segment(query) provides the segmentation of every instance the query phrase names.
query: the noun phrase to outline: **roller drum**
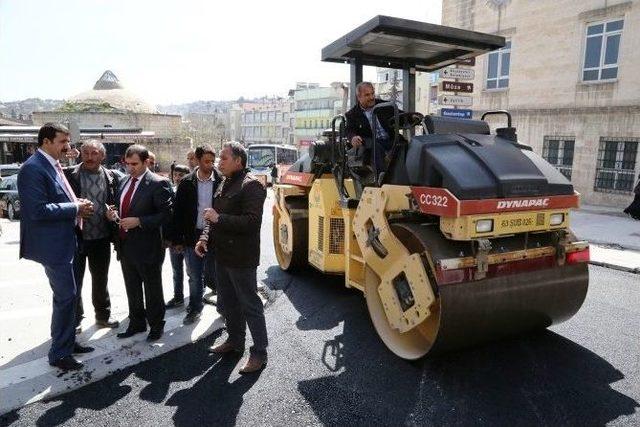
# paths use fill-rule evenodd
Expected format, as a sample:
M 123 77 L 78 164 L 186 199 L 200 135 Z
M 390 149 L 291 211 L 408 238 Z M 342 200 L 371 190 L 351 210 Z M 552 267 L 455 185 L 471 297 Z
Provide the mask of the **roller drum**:
M 378 291 L 379 279 L 371 270 L 367 270 L 366 298 L 371 318 L 378 333 L 389 349 L 402 358 L 413 360 L 423 356 L 453 350 L 549 327 L 572 317 L 580 308 L 586 297 L 588 286 L 588 264 L 581 263 L 495 277 L 455 284 L 433 285 L 437 298 L 430 308 L 431 314 L 424 322 L 406 333 L 401 333 L 389 326 Z M 448 244 L 433 240 L 420 224 L 392 224 L 392 230 L 411 253 L 429 252 L 429 245 Z

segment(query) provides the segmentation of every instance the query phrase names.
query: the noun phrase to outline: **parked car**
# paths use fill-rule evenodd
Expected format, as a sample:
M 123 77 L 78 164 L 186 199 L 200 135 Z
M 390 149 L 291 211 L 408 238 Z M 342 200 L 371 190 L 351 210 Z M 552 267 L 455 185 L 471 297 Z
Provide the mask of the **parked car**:
M 0 213 L 5 217 L 11 220 L 19 219 L 20 213 L 20 203 L 18 195 L 17 178 L 17 174 L 3 178 L 0 182 Z
M 16 175 L 18 174 L 20 168 L 19 164 L 13 163 L 15 164 L 0 164 L 0 180 L 4 179 L 6 177 Z

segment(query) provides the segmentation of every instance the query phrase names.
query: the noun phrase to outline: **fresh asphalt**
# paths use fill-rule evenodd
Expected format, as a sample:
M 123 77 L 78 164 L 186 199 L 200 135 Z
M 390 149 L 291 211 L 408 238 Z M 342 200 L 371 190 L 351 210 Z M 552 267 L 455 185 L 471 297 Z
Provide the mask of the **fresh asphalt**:
M 266 285 L 268 297 L 266 313 L 270 336 L 269 363 L 260 375 L 240 376 L 237 372 L 243 359 L 209 356 L 206 347 L 225 338 L 222 332 L 119 372 L 103 380 L 48 401 L 33 404 L 0 417 L 0 425 L 156 426 L 167 425 L 482 425 L 639 425 L 640 417 L 640 276 L 591 265 L 588 297 L 579 313 L 569 321 L 537 334 L 410 363 L 393 356 L 380 342 L 369 320 L 364 299 L 359 292 L 344 288 L 342 277 L 328 277 L 312 271 L 290 276 L 278 269 L 271 245 L 268 205 L 263 226 L 261 278 Z

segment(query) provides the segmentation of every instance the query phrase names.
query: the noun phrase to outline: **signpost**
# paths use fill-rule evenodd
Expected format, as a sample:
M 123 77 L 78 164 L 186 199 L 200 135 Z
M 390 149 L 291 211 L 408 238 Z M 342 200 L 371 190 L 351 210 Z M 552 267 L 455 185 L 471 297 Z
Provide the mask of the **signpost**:
M 469 83 L 449 81 L 442 81 L 442 91 L 459 92 L 468 93 L 472 93 L 474 88 L 473 83 Z
M 471 57 L 473 58 L 463 59 L 457 62 L 457 64 L 462 65 L 475 66 L 476 60 L 476 58 L 475 57 Z
M 440 112 L 441 116 L 446 117 L 450 117 L 467 119 L 471 119 L 472 117 L 472 110 L 468 109 L 442 108 Z
M 441 95 L 439 98 L 439 105 L 466 106 L 471 106 L 473 102 L 472 96 L 445 95 Z
M 441 78 L 448 78 L 464 80 L 473 80 L 475 76 L 475 72 L 474 69 L 466 68 L 444 68 L 441 72 Z

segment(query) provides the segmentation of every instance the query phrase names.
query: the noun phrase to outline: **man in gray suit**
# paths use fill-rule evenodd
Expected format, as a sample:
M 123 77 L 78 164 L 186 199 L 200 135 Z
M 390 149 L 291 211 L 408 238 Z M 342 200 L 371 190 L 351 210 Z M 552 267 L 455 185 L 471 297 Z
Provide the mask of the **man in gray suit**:
M 129 307 L 129 326 L 125 332 L 118 334 L 118 338 L 126 338 L 145 331 L 147 322 L 151 330 L 146 340 L 151 341 L 157 340 L 163 335 L 165 309 L 162 287 L 161 270 L 164 250 L 162 242 L 161 227 L 167 224 L 171 216 L 173 195 L 169 181 L 149 171 L 146 164 L 150 153 L 143 145 L 131 145 L 125 153 L 125 162 L 130 175 L 121 181 L 116 198 L 117 207 L 108 210 L 107 215 L 110 220 L 119 222 L 120 261 L 126 288 Z

